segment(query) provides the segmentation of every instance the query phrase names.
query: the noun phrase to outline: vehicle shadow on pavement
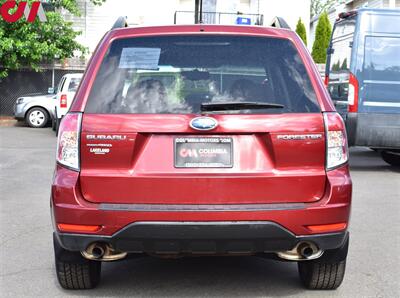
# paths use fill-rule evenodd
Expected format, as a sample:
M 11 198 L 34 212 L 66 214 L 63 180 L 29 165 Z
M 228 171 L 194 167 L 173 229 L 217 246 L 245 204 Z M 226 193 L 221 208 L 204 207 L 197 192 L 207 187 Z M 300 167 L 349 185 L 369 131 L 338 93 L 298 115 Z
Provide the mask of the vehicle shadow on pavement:
M 126 295 L 148 297 L 196 297 L 201 296 L 222 297 L 277 296 L 295 295 L 306 290 L 302 286 L 297 275 L 297 267 L 295 263 L 282 262 L 253 257 L 214 257 L 186 258 L 171 260 L 146 257 L 138 259 L 134 259 L 113 263 L 103 264 L 102 281 L 97 289 L 83 292 L 89 296 L 122 296 Z M 67 291 L 68 295 L 83 295 L 82 291 Z
M 396 173 L 400 173 L 400 168 L 392 166 L 388 164 L 380 157 L 380 153 L 367 148 L 356 147 L 350 150 L 350 171 L 372 171 L 379 172 L 390 171 Z

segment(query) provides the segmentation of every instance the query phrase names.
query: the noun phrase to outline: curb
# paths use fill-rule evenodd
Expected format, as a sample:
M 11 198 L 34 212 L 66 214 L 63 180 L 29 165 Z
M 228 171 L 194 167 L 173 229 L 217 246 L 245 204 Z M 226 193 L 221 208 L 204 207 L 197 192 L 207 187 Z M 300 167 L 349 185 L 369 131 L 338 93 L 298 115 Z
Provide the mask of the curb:
M 18 122 L 17 120 L 12 117 L 0 117 L 0 127 L 7 127 L 16 126 Z

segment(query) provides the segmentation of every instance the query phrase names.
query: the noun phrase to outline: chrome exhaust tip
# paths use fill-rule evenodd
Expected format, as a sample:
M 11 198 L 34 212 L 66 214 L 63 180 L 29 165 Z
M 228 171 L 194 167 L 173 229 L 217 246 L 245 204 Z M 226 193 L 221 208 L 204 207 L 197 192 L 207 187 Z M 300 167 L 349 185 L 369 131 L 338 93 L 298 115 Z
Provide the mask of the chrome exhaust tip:
M 127 254 L 126 252 L 120 252 L 113 249 L 110 244 L 105 243 L 101 242 L 94 242 L 89 245 L 84 251 L 81 251 L 82 256 L 86 258 L 86 259 L 100 261 L 113 261 L 125 258 Z
M 310 243 L 306 243 L 304 242 L 299 244 L 297 250 L 300 256 L 307 259 L 311 257 L 313 254 L 318 252 L 318 249 L 314 244 Z
M 302 242 L 297 243 L 295 247 L 292 249 L 288 251 L 281 252 L 277 252 L 278 257 L 279 257 L 286 260 L 296 261 L 311 260 L 319 258 L 323 253 L 323 252 L 325 252 L 318 248 L 318 247 L 315 243 L 306 241 L 302 241 Z
M 102 258 L 105 253 L 105 249 L 101 246 L 103 245 L 95 245 L 92 249 L 92 253 L 93 257 L 97 259 Z

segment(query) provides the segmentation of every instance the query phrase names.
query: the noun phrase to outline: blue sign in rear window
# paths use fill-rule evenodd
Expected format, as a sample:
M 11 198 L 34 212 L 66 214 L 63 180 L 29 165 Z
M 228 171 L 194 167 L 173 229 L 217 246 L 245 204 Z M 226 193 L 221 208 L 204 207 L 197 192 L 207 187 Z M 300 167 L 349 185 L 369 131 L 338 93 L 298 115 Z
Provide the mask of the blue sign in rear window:
M 251 25 L 251 19 L 249 18 L 242 17 L 238 17 L 236 20 L 236 24 L 241 25 Z

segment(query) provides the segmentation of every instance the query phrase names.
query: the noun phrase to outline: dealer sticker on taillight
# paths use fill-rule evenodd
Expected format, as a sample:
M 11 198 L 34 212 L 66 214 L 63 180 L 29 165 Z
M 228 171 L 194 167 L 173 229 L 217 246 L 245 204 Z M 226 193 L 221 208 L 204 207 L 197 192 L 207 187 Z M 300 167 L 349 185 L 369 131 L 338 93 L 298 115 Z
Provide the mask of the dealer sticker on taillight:
M 178 137 L 174 139 L 174 153 L 175 157 L 174 159 L 175 167 L 180 168 L 229 168 L 233 166 L 233 143 L 232 138 L 226 137 Z

